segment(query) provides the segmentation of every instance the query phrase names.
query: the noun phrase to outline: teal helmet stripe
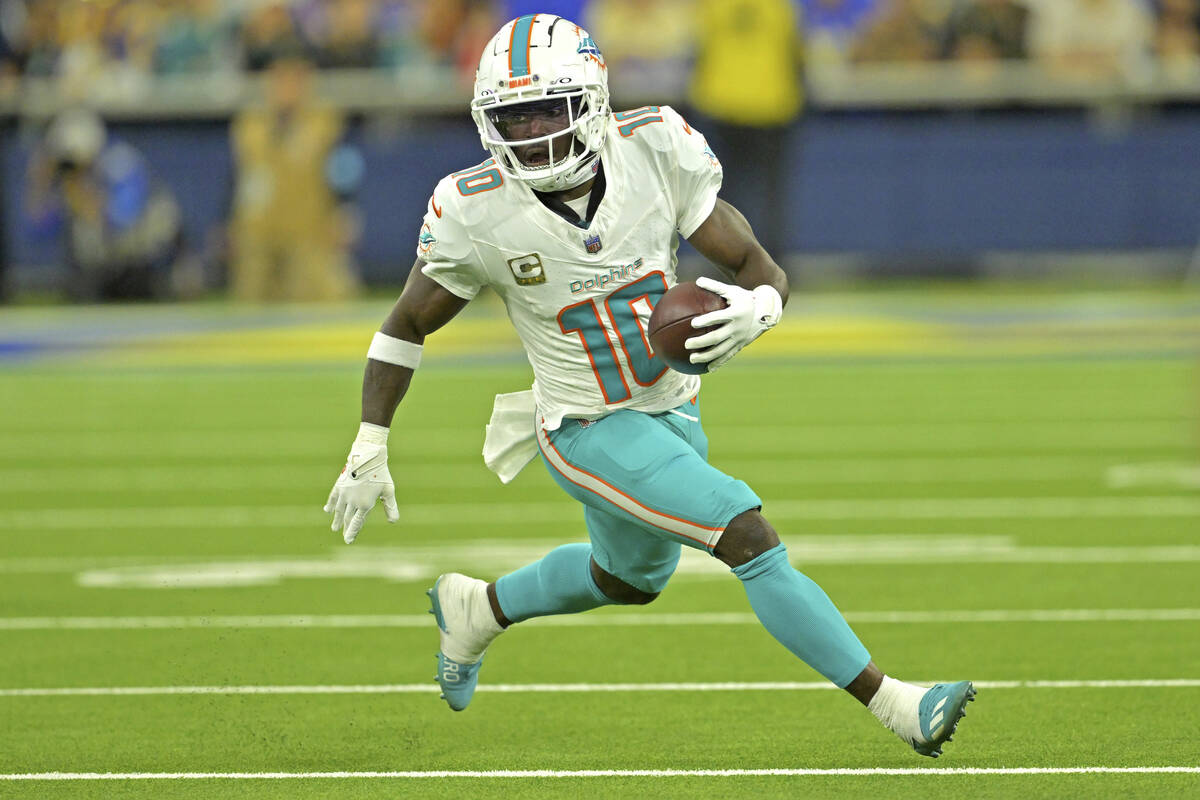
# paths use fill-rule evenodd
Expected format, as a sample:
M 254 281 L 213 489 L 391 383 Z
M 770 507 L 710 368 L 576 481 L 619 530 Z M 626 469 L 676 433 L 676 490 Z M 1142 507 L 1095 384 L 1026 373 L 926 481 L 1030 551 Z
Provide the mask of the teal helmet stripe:
M 534 18 L 538 15 L 534 14 L 521 17 L 515 22 L 510 43 L 510 76 L 515 77 L 525 76 L 529 74 L 528 54 Z

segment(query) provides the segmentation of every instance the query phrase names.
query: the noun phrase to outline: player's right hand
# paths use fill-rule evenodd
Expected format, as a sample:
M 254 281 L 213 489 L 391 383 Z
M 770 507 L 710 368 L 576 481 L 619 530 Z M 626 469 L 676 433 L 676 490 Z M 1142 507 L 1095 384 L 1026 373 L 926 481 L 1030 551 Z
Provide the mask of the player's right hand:
M 399 518 L 394 486 L 387 464 L 386 428 L 383 433 L 361 430 L 352 447 L 342 472 L 335 483 L 323 510 L 333 514 L 331 529 L 335 532 L 342 530 L 344 541 L 348 544 L 353 543 L 363 526 L 367 514 L 382 496 L 387 521 L 395 523 Z

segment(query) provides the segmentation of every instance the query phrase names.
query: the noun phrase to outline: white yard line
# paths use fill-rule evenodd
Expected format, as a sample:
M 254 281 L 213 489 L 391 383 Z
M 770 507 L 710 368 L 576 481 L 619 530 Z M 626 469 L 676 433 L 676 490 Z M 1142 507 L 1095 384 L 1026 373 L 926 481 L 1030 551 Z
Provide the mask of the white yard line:
M 770 519 L 814 520 L 909 519 L 1022 519 L 1176 517 L 1200 517 L 1200 497 L 1169 495 L 1161 496 L 1105 497 L 1072 496 L 1066 497 L 870 498 L 794 500 L 768 500 L 763 510 Z M 160 506 L 23 510 L 0 513 L 0 528 L 9 535 L 60 530 L 98 530 L 110 532 L 162 528 L 191 528 L 292 527 L 318 525 L 326 518 L 317 502 L 307 505 Z M 580 522 L 580 506 L 568 502 L 524 502 L 413 504 L 400 506 L 401 522 L 406 525 L 433 525 L 470 524 L 485 525 Z
M 442 690 L 432 682 L 415 684 L 327 685 L 156 686 L 96 687 L 45 687 L 0 689 L 0 697 L 145 696 L 180 695 L 330 695 L 438 693 Z M 832 683 L 823 682 L 717 682 L 480 684 L 478 692 L 515 694 L 536 693 L 738 692 L 743 691 L 820 691 L 837 689 Z M 1200 679 L 1128 679 L 1130 680 L 974 681 L 978 689 L 1107 689 L 1200 688 Z M 931 686 L 936 681 L 916 681 Z
M 962 451 L 997 442 L 1040 449 L 1049 446 L 1081 450 L 1110 447 L 1178 446 L 1190 430 L 1191 418 L 1090 419 L 1086 418 L 922 421 L 809 421 L 797 418 L 786 423 L 787 435 L 781 437 L 779 424 L 721 424 L 719 429 L 726 448 L 765 447 L 769 450 L 807 448 L 827 450 L 864 449 L 874 452 L 916 448 L 943 451 Z M 166 452 L 183 457 L 221 452 L 229 455 L 318 456 L 330 454 L 330 444 L 345 445 L 334 432 L 290 428 L 264 430 L 72 430 L 6 430 L 0 450 L 0 457 L 23 456 L 32 450 L 67 451 L 78 457 L 156 457 Z M 405 434 L 408 451 L 474 448 L 483 441 L 483 418 L 476 425 L 415 428 Z
M 202 555 L 57 556 L 0 558 L 0 574 L 46 574 L 74 572 L 77 584 L 93 588 L 141 588 L 163 590 L 276 584 L 284 580 L 371 578 L 403 582 L 425 582 L 448 570 L 503 574 L 540 559 L 561 540 L 507 538 L 477 539 L 438 544 L 416 542 L 394 547 L 365 545 L 330 547 L 315 555 Z M 1054 546 L 1021 544 L 1017 537 L 1000 534 L 940 533 L 936 534 L 858 533 L 851 535 L 821 534 L 783 537 L 791 561 L 797 565 L 834 564 L 943 564 L 1026 563 L 1078 565 L 1092 563 L 1200 563 L 1200 544 Z M 701 551 L 685 548 L 673 580 L 728 580 L 728 571 L 720 562 Z
M 938 776 L 1062 775 L 1071 774 L 1200 774 L 1200 766 L 1183 766 L 1125 766 L 1030 767 L 884 768 L 843 768 L 821 769 L 790 768 L 748 769 L 509 770 L 413 771 L 245 772 L 182 772 L 136 773 L 60 772 L 0 774 L 0 780 L 15 781 L 127 781 L 150 780 L 242 780 L 449 779 L 453 778 L 512 779 L 642 777 L 659 778 L 690 777 L 764 777 L 783 776 L 806 777 Z
M 326 482 L 329 469 L 319 465 L 295 463 L 286 459 L 267 465 L 260 461 L 234 469 L 228 465 L 82 466 L 72 471 L 72 492 L 80 492 L 223 491 L 274 489 L 283 490 L 307 486 L 317 477 Z M 439 464 L 436 469 L 403 471 L 405 485 L 417 488 L 466 488 L 501 487 L 500 481 L 480 462 Z M 0 494 L 17 494 L 60 492 L 52 483 L 62 470 L 51 467 L 30 467 L 17 469 L 0 469 Z M 1087 477 L 1099 479 L 1108 463 L 1091 460 Z M 1084 467 L 1062 466 L 1059 471 L 1080 472 Z M 1045 477 L 1052 480 L 1054 470 L 1050 467 Z
M 0 617 L 0 631 L 45 630 L 148 630 L 210 628 L 429 628 L 433 622 L 428 614 L 389 615 L 294 615 L 141 616 L 85 617 Z M 849 622 L 857 624 L 922 624 L 1067 622 L 1171 622 L 1200 620 L 1200 608 L 1159 608 L 1155 609 L 1011 609 L 912 611 L 848 611 L 843 614 Z M 531 619 L 525 625 L 556 627 L 613 627 L 751 625 L 759 624 L 757 617 L 749 612 L 612 613 L 602 612 L 597 614 L 553 616 Z
M 763 507 L 769 518 L 838 520 L 845 519 L 952 519 L 975 518 L 998 519 L 1006 518 L 1025 519 L 1096 517 L 1147 517 L 1200 516 L 1200 498 L 1186 496 L 1169 495 L 1163 496 L 1113 497 L 1042 497 L 851 499 L 829 500 L 793 500 L 773 501 Z
M 1190 462 L 1152 462 L 1150 463 L 1122 464 L 1110 466 L 1105 473 L 1106 486 L 1111 489 L 1127 489 L 1137 487 L 1200 489 L 1200 463 Z
M 1112 465 L 1109 459 L 1097 456 L 1048 456 L 1040 457 L 1001 456 L 846 459 L 722 459 L 719 466 L 732 474 L 754 471 L 769 472 L 754 482 L 805 484 L 958 482 L 975 483 L 998 481 L 1033 482 L 1052 480 L 1096 480 L 1134 465 Z M 78 467 L 72 471 L 73 492 L 151 491 L 187 488 L 196 490 L 295 489 L 311 475 L 326 473 L 311 466 L 282 461 L 266 469 L 230 469 L 228 465 L 179 465 L 141 466 L 119 465 Z M 434 470 L 407 470 L 402 461 L 393 469 L 404 474 L 405 485 L 422 488 L 500 487 L 499 481 L 478 462 L 467 464 L 441 464 Z M 18 469 L 0 469 L 0 495 L 60 491 L 54 481 L 62 474 L 58 467 L 24 466 Z

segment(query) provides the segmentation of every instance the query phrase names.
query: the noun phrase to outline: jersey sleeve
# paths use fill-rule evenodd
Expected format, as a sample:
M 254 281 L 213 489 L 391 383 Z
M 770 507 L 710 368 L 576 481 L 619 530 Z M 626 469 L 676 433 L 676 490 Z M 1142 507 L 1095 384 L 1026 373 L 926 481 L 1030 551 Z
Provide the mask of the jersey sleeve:
M 723 173 L 722 166 L 703 135 L 688 124 L 680 114 L 667 105 L 661 109 L 667 128 L 667 134 L 671 138 L 675 156 L 673 167 L 677 231 L 685 238 L 690 237 L 712 212 L 722 183 Z
M 487 282 L 485 271 L 480 263 L 468 229 L 461 221 L 457 205 L 446 189 L 446 179 L 437 186 L 430 199 L 418 237 L 417 257 L 425 263 L 421 271 L 453 294 L 464 299 L 473 299 Z

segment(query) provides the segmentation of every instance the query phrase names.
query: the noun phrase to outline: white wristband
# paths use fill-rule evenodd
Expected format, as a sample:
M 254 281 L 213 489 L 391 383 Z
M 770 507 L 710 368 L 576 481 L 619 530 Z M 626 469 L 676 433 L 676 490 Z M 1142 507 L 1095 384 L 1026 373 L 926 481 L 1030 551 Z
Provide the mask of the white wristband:
M 389 336 L 381 332 L 376 332 L 373 338 L 367 354 L 368 358 L 378 361 L 416 370 L 420 364 L 423 347 L 419 344 Z
M 389 432 L 389 428 L 371 423 L 361 422 L 359 430 L 355 441 L 373 444 L 386 444 Z

